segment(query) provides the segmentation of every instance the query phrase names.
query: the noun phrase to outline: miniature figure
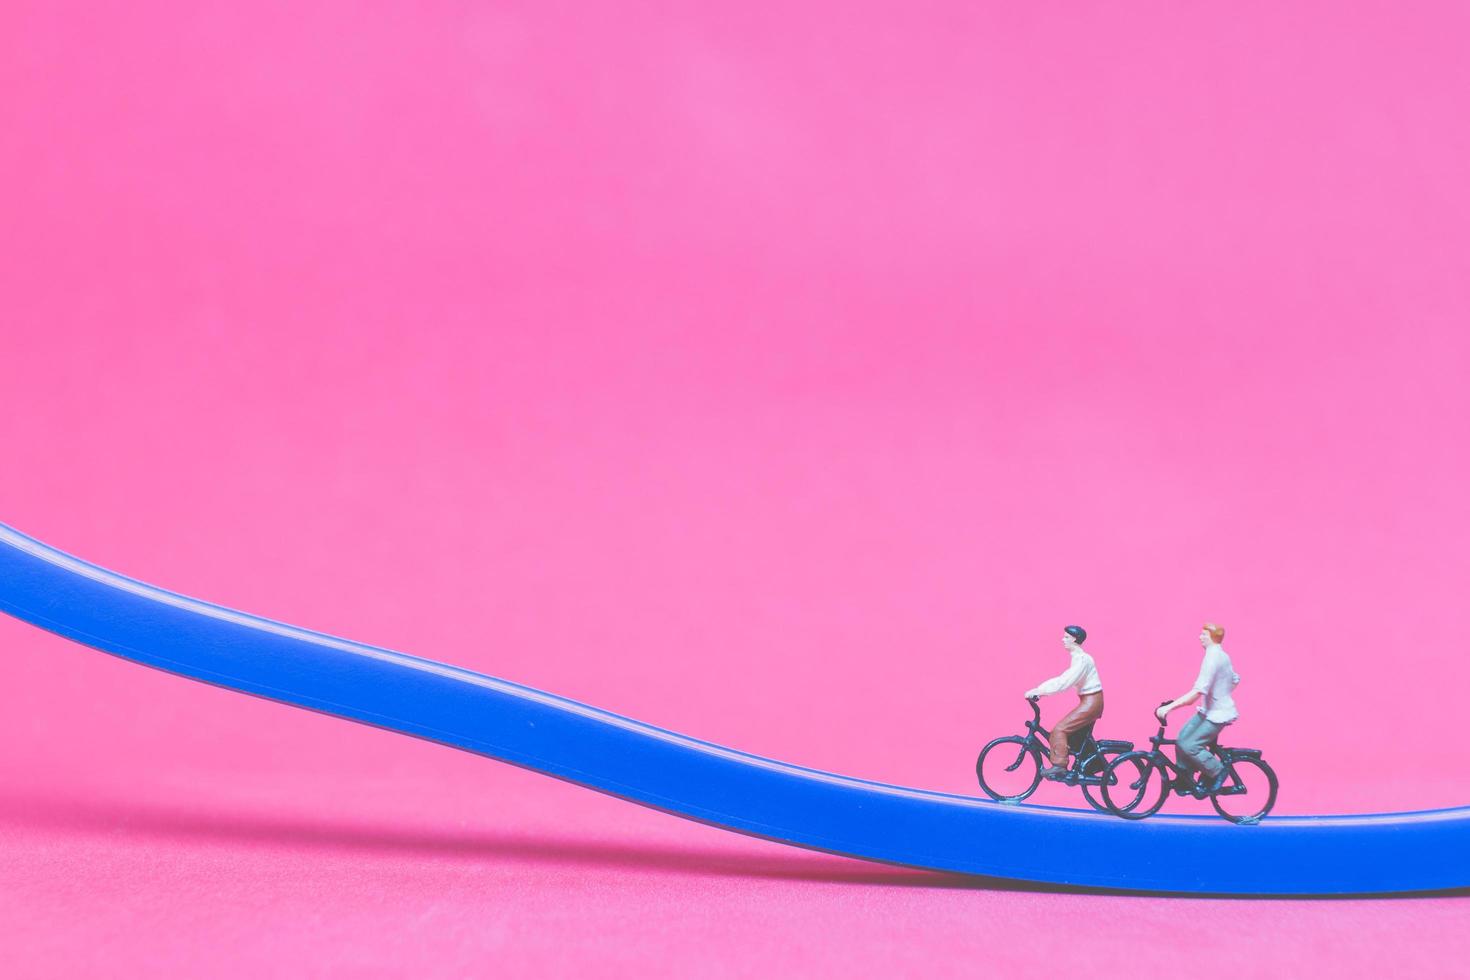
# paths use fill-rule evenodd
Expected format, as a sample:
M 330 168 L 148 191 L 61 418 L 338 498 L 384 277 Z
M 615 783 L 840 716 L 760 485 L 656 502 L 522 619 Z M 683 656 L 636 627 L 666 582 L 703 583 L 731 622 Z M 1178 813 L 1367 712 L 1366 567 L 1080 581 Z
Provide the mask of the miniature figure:
M 1224 727 L 1239 718 L 1232 692 L 1241 679 L 1235 672 L 1230 658 L 1220 645 L 1224 636 L 1224 629 L 1215 623 L 1205 623 L 1198 638 L 1205 652 L 1198 677 L 1190 690 L 1172 701 L 1160 706 L 1155 713 L 1160 722 L 1165 722 L 1167 715 L 1175 709 L 1200 701 L 1196 714 L 1181 729 L 1176 741 L 1176 757 L 1179 774 L 1174 787 L 1177 791 L 1203 797 L 1218 792 L 1225 778 L 1225 768 L 1220 759 L 1210 751 Z M 1198 786 L 1194 784 L 1193 773 L 1197 769 L 1201 774 Z
M 1055 780 L 1065 779 L 1070 740 L 1073 735 L 1089 733 L 1102 714 L 1104 705 L 1102 684 L 1094 660 L 1083 648 L 1087 633 L 1081 626 L 1071 625 L 1065 627 L 1062 641 L 1071 658 L 1070 666 L 1061 674 L 1044 682 L 1026 693 L 1028 699 L 1054 694 L 1069 689 L 1076 689 L 1080 700 L 1077 706 L 1053 726 L 1049 739 L 1049 765 L 1040 771 L 1043 778 Z
M 1019 803 L 1030 797 L 1041 783 L 1041 757 L 1050 754 L 1050 733 L 1041 725 L 1038 696 L 1026 699 L 1033 713 L 1024 734 L 1001 737 L 993 740 L 984 747 L 977 760 L 976 771 L 980 786 L 991 799 L 1004 803 Z M 1086 802 L 1097 811 L 1111 812 L 1106 799 L 1097 792 L 1107 779 L 1135 782 L 1144 778 L 1144 767 L 1141 762 L 1131 767 L 1117 767 L 1112 764 L 1117 757 L 1132 751 L 1133 743 L 1119 740 L 1093 739 L 1089 725 L 1069 740 L 1075 762 L 1061 780 L 1067 786 L 1080 786 Z

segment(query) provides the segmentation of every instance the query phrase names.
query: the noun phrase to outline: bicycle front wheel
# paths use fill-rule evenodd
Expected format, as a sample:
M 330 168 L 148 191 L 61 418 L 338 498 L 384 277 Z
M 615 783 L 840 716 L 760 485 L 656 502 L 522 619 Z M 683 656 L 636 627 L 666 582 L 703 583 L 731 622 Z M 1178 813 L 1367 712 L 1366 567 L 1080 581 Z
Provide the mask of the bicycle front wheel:
M 1111 763 L 1105 773 L 1101 790 L 1109 813 L 1128 819 L 1143 819 L 1158 812 L 1167 798 L 1170 782 L 1166 769 L 1154 759 L 1151 752 L 1135 751 L 1120 756 Z
M 993 799 L 1000 802 L 1018 802 L 1030 796 L 1039 785 L 1041 764 L 1039 756 L 1023 736 L 1009 736 L 995 739 L 985 746 L 977 760 L 976 771 L 980 787 Z
M 1235 824 L 1254 824 L 1267 815 L 1274 806 L 1278 790 L 1278 780 L 1270 766 L 1258 757 L 1236 759 L 1228 764 L 1227 776 L 1220 790 L 1211 796 L 1212 804 L 1221 817 Z
M 1120 802 L 1124 802 L 1133 791 L 1129 788 L 1135 783 L 1139 783 L 1138 797 L 1134 801 L 1135 806 L 1143 791 L 1147 753 L 1130 752 L 1125 754 L 1102 753 L 1107 765 L 1101 774 L 1102 786 L 1082 784 L 1082 791 L 1087 803 L 1094 809 L 1101 812 L 1113 812 L 1103 795 L 1107 786 L 1122 781 L 1123 786 L 1114 790 Z

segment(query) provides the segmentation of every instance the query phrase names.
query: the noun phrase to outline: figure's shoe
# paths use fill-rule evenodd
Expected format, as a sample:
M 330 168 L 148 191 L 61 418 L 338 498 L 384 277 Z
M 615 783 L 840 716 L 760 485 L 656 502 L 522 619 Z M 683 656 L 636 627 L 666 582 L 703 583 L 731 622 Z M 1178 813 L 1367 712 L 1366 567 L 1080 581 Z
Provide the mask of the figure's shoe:
M 1184 775 L 1177 778 L 1173 783 L 1173 789 L 1176 794 L 1180 796 L 1197 796 L 1197 786 L 1193 775 Z
M 1040 774 L 1043 779 L 1052 780 L 1060 780 L 1065 777 L 1067 771 L 1064 766 L 1049 765 L 1041 770 Z
M 1228 772 L 1222 768 L 1221 772 L 1212 778 L 1202 773 L 1196 791 L 1196 796 L 1201 799 L 1208 798 L 1220 790 L 1224 783 Z

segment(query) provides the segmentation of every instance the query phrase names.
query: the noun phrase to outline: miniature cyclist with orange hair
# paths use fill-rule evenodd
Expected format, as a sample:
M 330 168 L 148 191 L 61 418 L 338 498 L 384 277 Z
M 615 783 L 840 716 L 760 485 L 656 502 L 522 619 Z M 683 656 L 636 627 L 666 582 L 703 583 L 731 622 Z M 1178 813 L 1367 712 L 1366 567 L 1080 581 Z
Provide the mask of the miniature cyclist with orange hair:
M 1205 623 L 1198 638 L 1205 651 L 1199 674 L 1193 687 L 1183 695 L 1157 709 L 1156 714 L 1162 724 L 1171 710 L 1201 701 L 1195 715 L 1181 729 L 1177 738 L 1176 755 L 1180 776 L 1175 788 L 1182 792 L 1192 792 L 1196 795 L 1208 795 L 1220 789 L 1226 774 L 1223 762 L 1210 751 L 1224 727 L 1239 718 L 1232 691 L 1240 680 L 1228 655 L 1220 645 L 1224 636 L 1224 629 L 1215 623 Z M 1192 776 L 1194 769 L 1202 773 L 1198 786 L 1194 786 Z

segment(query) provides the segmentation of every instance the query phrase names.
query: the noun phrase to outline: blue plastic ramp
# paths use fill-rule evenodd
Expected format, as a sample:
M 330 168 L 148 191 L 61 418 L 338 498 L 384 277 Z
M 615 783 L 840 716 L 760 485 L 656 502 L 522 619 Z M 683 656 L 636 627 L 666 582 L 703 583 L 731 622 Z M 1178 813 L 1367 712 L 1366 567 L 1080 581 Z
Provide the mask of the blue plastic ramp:
M 464 749 L 701 822 L 802 847 L 912 867 L 1066 885 L 1187 893 L 1242 894 L 1353 894 L 1440 890 L 1470 887 L 1470 807 L 1396 814 L 1269 818 L 1258 826 L 1236 826 L 1213 817 L 1157 817 L 1134 823 L 1087 811 L 997 804 L 985 800 L 881 784 L 777 762 L 680 735 L 531 688 L 432 661 L 314 633 L 170 593 L 79 561 L 0 524 L 0 611 L 107 653 L 193 679 Z

